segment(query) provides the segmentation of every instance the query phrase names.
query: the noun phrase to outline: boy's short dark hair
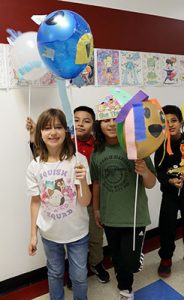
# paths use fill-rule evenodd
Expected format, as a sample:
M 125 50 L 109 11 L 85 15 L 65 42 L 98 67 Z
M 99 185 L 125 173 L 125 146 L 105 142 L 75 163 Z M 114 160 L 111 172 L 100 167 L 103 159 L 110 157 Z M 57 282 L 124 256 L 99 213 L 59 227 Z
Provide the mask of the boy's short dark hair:
M 166 115 L 168 114 L 172 114 L 176 116 L 181 123 L 183 120 L 182 112 L 181 112 L 180 108 L 174 105 L 167 105 L 162 107 L 163 110 Z
M 74 113 L 80 111 L 88 112 L 91 116 L 94 122 L 95 120 L 95 114 L 92 108 L 91 108 L 87 106 L 80 106 L 74 109 Z

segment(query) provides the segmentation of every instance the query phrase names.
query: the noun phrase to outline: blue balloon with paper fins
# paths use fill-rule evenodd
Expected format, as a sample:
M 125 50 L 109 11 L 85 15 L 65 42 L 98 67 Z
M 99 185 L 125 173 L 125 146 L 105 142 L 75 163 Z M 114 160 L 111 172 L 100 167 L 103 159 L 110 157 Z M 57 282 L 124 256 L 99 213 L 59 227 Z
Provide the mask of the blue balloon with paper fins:
M 93 37 L 89 26 L 87 22 L 78 14 L 72 11 L 66 10 L 61 10 L 50 13 L 41 24 L 39 28 L 37 37 L 38 49 L 41 57 L 45 65 L 57 76 L 66 79 L 71 79 L 76 77 L 87 65 L 90 61 L 93 53 Z

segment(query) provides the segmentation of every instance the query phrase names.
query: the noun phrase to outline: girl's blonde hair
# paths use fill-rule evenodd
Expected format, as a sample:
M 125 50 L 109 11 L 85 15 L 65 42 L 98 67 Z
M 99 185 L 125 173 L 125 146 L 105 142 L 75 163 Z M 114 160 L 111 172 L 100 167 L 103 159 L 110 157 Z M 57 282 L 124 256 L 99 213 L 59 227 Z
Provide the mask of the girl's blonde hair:
M 71 139 L 70 133 L 67 130 L 67 124 L 65 114 L 59 109 L 51 108 L 41 113 L 41 114 L 38 119 L 36 126 L 35 135 L 35 144 L 41 161 L 47 161 L 48 159 L 48 150 L 43 140 L 41 135 L 41 131 L 45 129 L 48 124 L 58 119 L 66 131 L 66 135 L 65 139 L 63 143 L 63 147 L 61 147 L 61 151 L 59 157 L 61 161 L 64 159 L 71 159 L 72 157 L 75 153 L 75 147 Z

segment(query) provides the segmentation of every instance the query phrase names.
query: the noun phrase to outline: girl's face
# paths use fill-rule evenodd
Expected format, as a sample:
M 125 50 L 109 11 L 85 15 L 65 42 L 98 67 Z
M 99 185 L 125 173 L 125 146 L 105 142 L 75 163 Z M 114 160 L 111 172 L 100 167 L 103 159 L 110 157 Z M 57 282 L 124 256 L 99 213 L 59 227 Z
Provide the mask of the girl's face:
M 181 134 L 181 133 L 180 129 L 181 131 L 182 122 L 179 121 L 176 115 L 172 114 L 166 114 L 166 117 L 168 125 L 171 138 L 177 139 L 180 138 Z
M 60 150 L 63 143 L 65 139 L 66 135 L 66 131 L 62 124 L 61 123 L 58 118 L 55 118 L 48 123 L 42 131 L 41 129 L 41 134 L 42 138 L 48 149 Z
M 107 143 L 111 144 L 118 143 L 117 135 L 116 130 L 116 126 L 115 119 L 105 119 L 107 120 L 102 120 L 100 124 L 101 126 L 102 133 L 105 135 L 105 140 L 106 138 Z

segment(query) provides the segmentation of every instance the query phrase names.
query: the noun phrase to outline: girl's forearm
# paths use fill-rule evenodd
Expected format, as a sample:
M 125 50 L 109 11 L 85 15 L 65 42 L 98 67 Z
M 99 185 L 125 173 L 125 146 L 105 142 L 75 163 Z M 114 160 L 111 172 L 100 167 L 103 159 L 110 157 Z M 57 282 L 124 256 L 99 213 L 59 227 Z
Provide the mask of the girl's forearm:
M 90 204 L 91 198 L 91 193 L 89 187 L 89 186 L 86 181 L 86 179 L 80 181 L 81 184 L 78 186 L 77 187 L 78 200 L 81 205 L 84 206 L 88 206 Z
M 31 204 L 31 237 L 36 237 L 37 235 L 38 228 L 36 224 L 39 210 L 40 206 L 40 197 L 38 196 L 34 196 L 36 197 L 32 197 Z

